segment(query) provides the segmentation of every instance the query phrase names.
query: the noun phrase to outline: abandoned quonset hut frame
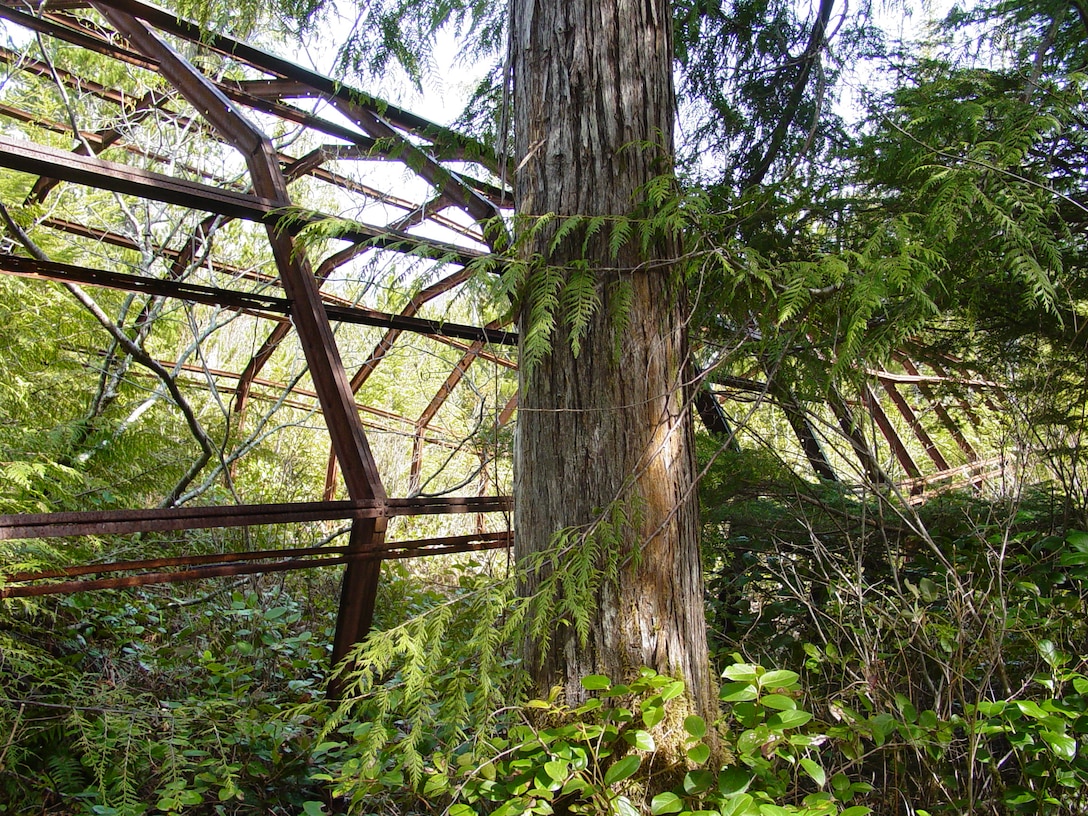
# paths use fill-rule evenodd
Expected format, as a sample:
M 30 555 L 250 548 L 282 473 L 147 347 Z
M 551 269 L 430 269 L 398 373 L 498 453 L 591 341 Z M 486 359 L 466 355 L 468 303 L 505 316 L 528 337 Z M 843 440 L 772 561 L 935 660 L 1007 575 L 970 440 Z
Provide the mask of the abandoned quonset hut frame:
M 517 339 L 495 314 L 481 326 L 444 320 L 451 299 L 476 276 L 502 272 L 492 241 L 500 239 L 511 202 L 506 182 L 512 174 L 486 146 L 239 40 L 216 34 L 138 0 L 0 2 L 0 14 L 17 49 L 0 48 L 0 168 L 21 180 L 22 198 L 3 202 L 6 240 L 0 251 L 0 273 L 143 296 L 124 330 L 102 314 L 103 338 L 137 359 L 169 399 L 196 387 L 227 396 L 236 434 L 255 399 L 322 417 L 330 450 L 324 485 L 311 485 L 313 500 L 290 503 L 207 503 L 207 496 L 177 491 L 153 508 L 1 516 L 0 539 L 110 535 L 350 521 L 349 542 L 118 561 L 17 573 L 0 566 L 0 599 L 346 564 L 332 658 L 338 662 L 370 629 L 382 560 L 509 547 L 511 498 L 494 493 L 498 461 L 506 458 L 495 440 L 517 410 L 513 379 Z M 834 392 L 821 414 L 766 377 L 724 377 L 695 394 L 694 405 L 708 431 L 733 438 L 722 400 L 764 399 L 784 416 L 803 462 L 821 479 L 838 479 L 846 463 L 879 483 L 894 481 L 862 419 L 868 417 L 887 445 L 904 493 L 920 495 L 936 484 L 977 484 L 994 475 L 1001 463 L 981 458 L 960 426 L 973 409 L 960 397 L 956 406 L 936 391 L 949 382 L 1002 399 L 1000 387 L 933 368 L 924 373 L 903 356 L 900 372 L 871 372 L 885 394 L 867 388 L 852 402 Z M 170 301 L 201 305 L 245 319 L 248 360 L 213 364 L 200 351 L 199 331 L 186 359 L 157 360 L 126 333 L 151 332 L 153 304 Z M 423 338 L 444 375 L 428 378 L 434 389 L 422 410 L 367 404 L 364 387 L 407 337 Z M 474 365 L 494 367 L 484 442 L 465 453 L 466 439 L 441 427 L 440 417 Z M 388 268 L 400 263 L 417 277 L 392 310 L 371 309 L 351 283 L 361 269 Z M 466 515 L 476 529 L 423 538 L 387 540 L 389 522 L 403 517 Z M 462 455 L 478 456 L 480 465 L 441 490 L 425 492 L 424 466 L 431 449 L 443 460 Z M 383 472 L 371 444 L 376 433 L 406 439 L 407 474 Z M 261 375 L 292 342 L 301 355 L 293 382 L 274 382 Z M 23 229 L 75 246 L 76 264 L 51 260 Z M 155 210 L 159 220 L 141 232 L 122 213 L 137 202 Z M 50 48 L 95 55 L 77 72 L 50 58 Z M 91 206 L 49 206 L 66 189 L 99 196 Z M 47 86 L 68 112 L 52 117 L 33 104 Z M 216 458 L 204 438 L 193 478 Z M 931 431 L 936 428 L 957 450 L 942 452 Z M 252 257 L 243 261 L 231 243 L 244 240 Z M 218 472 L 225 478 L 238 461 L 220 458 Z M 391 498 L 386 486 L 396 481 L 407 495 Z M 11 217 L 15 209 L 32 217 L 29 228 Z M 829 451 L 832 435 L 847 445 Z M 71 98 L 85 106 L 80 121 Z M 121 212 L 111 223 L 102 208 Z

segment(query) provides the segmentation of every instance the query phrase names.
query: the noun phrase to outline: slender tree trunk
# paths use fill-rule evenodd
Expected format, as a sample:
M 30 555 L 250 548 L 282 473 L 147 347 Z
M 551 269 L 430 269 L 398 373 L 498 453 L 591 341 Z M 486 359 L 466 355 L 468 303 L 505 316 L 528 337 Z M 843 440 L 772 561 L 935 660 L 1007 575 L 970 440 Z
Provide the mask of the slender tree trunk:
M 530 642 L 526 656 L 539 691 L 562 684 L 569 702 L 583 698 L 579 678 L 597 672 L 621 681 L 644 665 L 687 681 L 692 711 L 711 714 L 715 705 L 709 676 L 695 497 L 691 412 L 683 379 L 687 354 L 684 289 L 669 259 L 675 258 L 677 240 L 664 236 L 653 239 L 647 252 L 637 237 L 621 248 L 618 259 L 608 249 L 608 228 L 589 240 L 576 232 L 552 251 L 548 234 L 526 243 L 523 251 L 560 267 L 585 258 L 596 271 L 603 306 L 592 319 L 578 355 L 574 355 L 560 311 L 551 354 L 521 377 L 515 483 L 515 530 L 517 559 L 547 550 L 557 529 L 587 525 L 618 500 L 642 516 L 635 529 L 627 529 L 619 580 L 598 590 L 588 640 L 584 645 L 569 625 L 557 623 L 549 650 Z M 672 80 L 671 19 L 668 0 L 513 0 L 512 27 L 516 152 L 516 205 L 521 219 L 544 214 L 626 216 L 648 213 L 636 198 L 647 181 L 672 171 L 674 100 Z M 617 322 L 610 317 L 619 290 L 631 294 L 625 318 Z M 539 573 L 526 580 L 525 592 L 533 592 L 543 576 Z M 523 310 L 522 338 L 529 327 Z

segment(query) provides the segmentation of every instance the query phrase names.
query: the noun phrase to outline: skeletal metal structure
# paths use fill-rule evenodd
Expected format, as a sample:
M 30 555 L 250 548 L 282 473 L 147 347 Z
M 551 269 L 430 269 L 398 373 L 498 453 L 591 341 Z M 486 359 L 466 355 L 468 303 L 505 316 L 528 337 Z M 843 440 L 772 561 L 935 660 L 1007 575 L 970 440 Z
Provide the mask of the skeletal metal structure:
M 477 495 L 422 495 L 423 465 L 428 446 L 456 452 L 460 447 L 435 422 L 474 364 L 512 370 L 517 339 L 495 318 L 480 327 L 425 314 L 468 282 L 511 204 L 503 180 L 511 175 L 490 150 L 468 138 L 236 39 L 217 35 L 138 0 L 30 3 L 0 0 L 0 15 L 23 40 L 94 53 L 97 77 L 58 67 L 46 48 L 0 49 L 0 62 L 10 80 L 0 98 L 0 165 L 24 181 L 25 197 L 3 204 L 35 211 L 35 228 L 75 243 L 157 258 L 133 274 L 117 263 L 93 267 L 49 260 L 12 243 L 0 257 L 0 273 L 115 290 L 238 312 L 263 332 L 249 360 L 235 367 L 176 360 L 151 360 L 178 380 L 190 373 L 204 378 L 205 387 L 232 392 L 231 412 L 241 426 L 249 405 L 273 384 L 261 375 L 294 332 L 313 386 L 283 384 L 280 405 L 303 408 L 315 404 L 323 418 L 331 450 L 320 500 L 281 504 L 241 504 L 0 516 L 0 538 L 19 539 L 350 521 L 348 544 L 155 558 L 4 574 L 0 597 L 17 597 L 346 564 L 333 658 L 339 660 L 371 625 L 381 560 L 509 547 L 509 497 L 483 494 L 487 479 L 475 480 Z M 925 375 L 903 357 L 903 373 L 874 372 L 887 400 L 867 390 L 853 403 L 834 393 L 827 405 L 863 469 L 876 480 L 888 480 L 875 448 L 858 426 L 858 414 L 871 416 L 916 494 L 938 480 L 979 483 L 991 463 L 982 461 L 934 389 L 952 379 L 940 371 Z M 420 412 L 411 415 L 358 400 L 365 385 L 406 336 L 422 336 L 454 353 L 447 376 Z M 782 412 L 815 474 L 833 480 L 841 467 L 825 450 L 828 433 L 794 396 L 774 382 L 733 378 L 695 403 L 707 429 L 729 436 L 730 426 L 719 401 L 731 394 L 763 394 Z M 125 201 L 167 206 L 186 231 L 140 237 L 48 205 L 66 189 L 108 192 Z M 394 311 L 366 307 L 331 290 L 330 281 L 352 275 L 360 261 L 397 257 L 431 265 L 423 283 Z M 21 104 L 17 88 L 50 82 L 61 96 L 79 96 L 98 109 L 99 126 L 88 129 Z M 367 431 L 410 436 L 407 498 L 390 498 Z M 387 542 L 387 522 L 403 516 L 476 514 L 477 532 Z M 157 127 L 197 135 L 223 157 L 215 167 L 172 153 L 169 138 L 157 147 L 146 135 Z M 241 224 L 262 229 L 266 263 L 242 264 L 219 252 L 231 227 Z M 353 371 L 346 368 L 335 326 L 379 328 L 377 341 Z M 352 169 L 377 163 L 400 168 L 402 193 L 390 193 L 397 175 L 386 173 L 384 190 Z M 509 424 L 517 404 L 512 392 L 495 400 L 494 427 Z M 935 422 L 959 447 L 955 460 L 942 452 L 926 425 Z M 324 258 L 302 237 L 326 226 L 334 237 Z M 296 190 L 303 182 L 321 187 L 333 218 Z M 193 268 L 205 271 L 209 285 L 190 280 Z M 117 76 L 140 77 L 128 86 L 109 84 Z M 146 305 L 133 323 L 139 328 L 150 320 Z M 890 419 L 884 404 L 893 405 L 902 422 Z M 920 467 L 917 455 L 926 455 L 934 467 Z M 965 384 L 994 391 L 994 383 Z

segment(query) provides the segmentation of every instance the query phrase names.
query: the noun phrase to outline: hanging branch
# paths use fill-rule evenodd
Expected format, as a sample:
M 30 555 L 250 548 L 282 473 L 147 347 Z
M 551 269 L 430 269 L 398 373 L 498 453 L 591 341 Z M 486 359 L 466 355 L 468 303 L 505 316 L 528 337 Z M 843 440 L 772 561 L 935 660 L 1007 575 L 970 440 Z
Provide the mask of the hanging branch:
M 193 463 L 160 506 L 173 506 L 186 488 L 199 474 L 216 453 L 216 448 L 202 426 L 191 406 L 182 394 L 175 380 L 168 371 L 123 332 L 82 288 L 75 283 L 63 283 L 64 287 L 109 333 L 117 344 L 122 348 L 137 362 L 155 374 L 181 412 L 190 431 L 201 448 L 201 455 Z M 4 204 L 0 201 L 0 215 L 10 235 L 27 249 L 29 255 L 42 262 L 50 261 L 45 253 L 14 220 Z

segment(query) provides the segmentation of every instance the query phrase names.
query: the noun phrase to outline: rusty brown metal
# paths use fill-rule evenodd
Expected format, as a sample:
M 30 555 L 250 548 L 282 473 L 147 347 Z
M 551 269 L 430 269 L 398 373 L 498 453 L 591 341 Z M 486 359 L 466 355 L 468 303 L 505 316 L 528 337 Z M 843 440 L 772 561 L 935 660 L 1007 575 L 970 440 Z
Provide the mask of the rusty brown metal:
M 122 535 L 143 532 L 156 532 L 324 521 L 468 513 L 510 512 L 513 500 L 503 496 L 485 497 L 432 497 L 396 499 L 371 499 L 201 507 L 184 507 L 126 510 L 0 515 L 0 540 L 66 537 L 84 535 Z
M 921 477 L 921 471 L 911 454 L 888 417 L 875 393 L 869 386 L 864 386 L 861 391 L 862 404 L 888 443 L 900 465 L 909 478 L 914 479 Z
M 929 434 L 923 426 L 915 412 L 900 392 L 895 382 L 887 378 L 882 378 L 880 382 L 889 397 L 926 451 L 931 460 L 940 472 L 950 470 L 949 464 Z
M 510 535 L 491 533 L 412 542 L 384 542 L 386 519 L 399 515 L 510 512 L 508 497 L 387 499 L 359 414 L 364 409 L 405 423 L 393 413 L 357 406 L 330 324 L 343 321 L 387 329 L 374 365 L 404 331 L 422 333 L 462 350 L 462 362 L 422 415 L 423 432 L 473 359 L 489 359 L 508 367 L 511 362 L 484 349 L 485 344 L 513 345 L 517 337 L 495 325 L 475 327 L 415 316 L 425 302 L 464 283 L 471 273 L 463 268 L 418 293 L 399 315 L 344 303 L 321 293 L 318 282 L 363 253 L 379 248 L 464 267 L 485 254 L 473 248 L 410 234 L 407 230 L 425 221 L 482 246 L 483 230 L 442 212 L 457 206 L 481 224 L 496 217 L 510 197 L 504 189 L 440 165 L 445 158 L 466 159 L 498 171 L 496 158 L 471 140 L 238 41 L 205 32 L 170 13 L 133 0 L 104 0 L 89 4 L 107 23 L 65 13 L 74 4 L 0 1 L 0 17 L 164 78 L 173 89 L 132 95 L 7 50 L 0 59 L 26 73 L 115 105 L 123 127 L 100 119 L 95 129 L 73 134 L 74 123 L 49 123 L 12 105 L 0 104 L 0 114 L 80 140 L 71 152 L 0 136 L 0 166 L 36 176 L 26 202 L 39 203 L 60 183 L 78 184 L 207 214 L 177 249 L 57 217 L 42 223 L 73 235 L 142 254 L 152 251 L 169 263 L 165 278 L 4 256 L 0 268 L 9 274 L 96 286 L 230 309 L 275 322 L 270 337 L 242 374 L 180 362 L 165 368 L 179 375 L 191 370 L 207 379 L 237 376 L 243 396 L 254 385 L 268 385 L 256 376 L 273 348 L 289 335 L 288 315 L 305 354 L 313 391 L 273 383 L 279 394 L 317 399 L 348 491 L 349 501 L 28 515 L 0 518 L 0 538 L 99 535 L 342 520 L 352 522 L 347 547 L 140 559 L 16 577 L 31 586 L 5 586 L 8 596 L 119 587 L 346 564 L 334 655 L 341 658 L 369 627 L 381 559 L 506 546 Z M 403 211 L 388 227 L 338 220 L 337 237 L 351 244 L 328 257 L 315 275 L 294 236 L 329 217 L 293 206 L 287 183 L 304 177 Z M 251 189 L 126 141 L 127 127 L 160 115 L 237 150 L 248 166 Z M 189 283 L 183 280 L 197 262 L 211 274 L 265 286 L 275 281 L 263 271 L 233 269 L 214 257 L 211 236 L 233 218 L 264 225 L 284 297 Z M 438 193 L 418 204 L 358 182 L 328 161 L 407 161 Z M 222 82 L 205 76 L 160 34 L 166 33 L 264 74 L 264 78 Z M 274 147 L 246 110 L 346 142 L 320 145 L 296 157 Z M 338 124 L 288 102 L 303 98 L 324 100 L 347 112 L 352 124 Z M 155 168 L 176 168 L 203 183 L 98 157 L 108 147 L 115 156 L 136 155 Z M 450 446 L 451 442 L 423 433 L 418 440 Z M 374 370 L 358 375 L 356 387 Z
M 952 436 L 956 443 L 971 462 L 978 458 L 973 447 L 967 439 L 959 425 L 953 419 L 941 401 L 935 394 L 929 384 L 919 381 L 917 387 L 932 408 L 943 428 Z M 896 358 L 909 375 L 919 376 L 919 371 L 912 361 L 904 355 L 900 355 Z

